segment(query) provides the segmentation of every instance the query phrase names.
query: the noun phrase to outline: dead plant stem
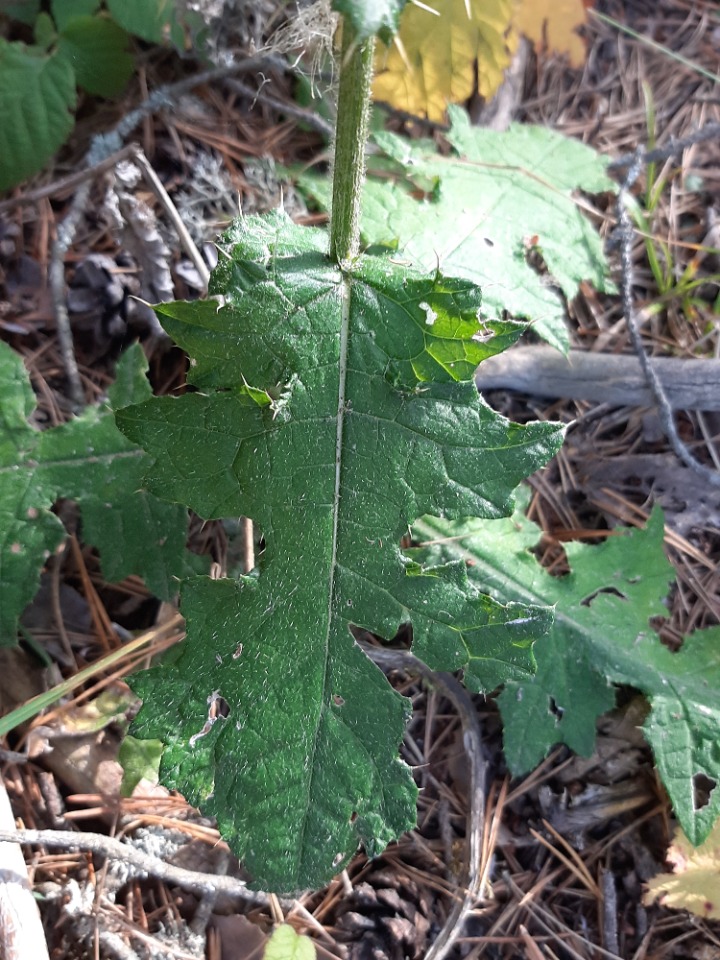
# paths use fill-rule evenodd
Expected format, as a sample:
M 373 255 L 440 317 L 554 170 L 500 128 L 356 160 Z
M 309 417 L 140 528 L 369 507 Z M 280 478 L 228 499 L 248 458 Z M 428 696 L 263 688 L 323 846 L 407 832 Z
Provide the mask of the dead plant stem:
M 665 146 L 647 150 L 642 157 L 642 162 L 646 164 L 662 162 L 680 154 L 686 149 L 700 143 L 720 139 L 720 122 L 709 122 L 693 133 L 683 138 L 677 138 L 671 137 L 669 141 Z M 637 160 L 637 151 L 623 155 L 609 163 L 608 170 L 612 172 L 621 170 L 632 166 Z
M 623 312 L 633 346 L 658 409 L 658 416 L 671 448 L 681 461 L 712 486 L 720 489 L 720 473 L 699 462 L 679 436 L 674 422 L 672 408 L 656 370 L 644 349 L 635 311 L 633 298 L 634 270 L 632 251 L 634 232 L 628 209 L 632 200 L 630 192 L 642 169 L 647 157 L 642 147 L 636 151 L 635 160 L 630 166 L 618 192 L 617 205 L 617 233 L 620 244 L 621 276 L 621 292 Z
M 196 268 L 203 286 L 207 290 L 210 277 L 210 272 L 206 263 L 191 236 L 176 207 L 157 174 L 140 147 L 136 145 L 133 150 L 133 158 L 140 168 L 146 181 L 153 191 L 164 209 L 176 232 L 182 246 Z
M 400 669 L 420 676 L 453 704 L 460 718 L 463 730 L 463 744 L 469 759 L 470 775 L 469 802 L 466 832 L 466 854 L 464 875 L 459 885 L 461 894 L 456 900 L 441 931 L 426 955 L 424 960 L 444 960 L 461 935 L 466 918 L 482 894 L 483 841 L 485 821 L 485 805 L 487 764 L 478 715 L 470 695 L 452 675 L 434 671 L 408 651 L 374 647 L 362 644 L 363 650 L 372 660 L 385 669 Z

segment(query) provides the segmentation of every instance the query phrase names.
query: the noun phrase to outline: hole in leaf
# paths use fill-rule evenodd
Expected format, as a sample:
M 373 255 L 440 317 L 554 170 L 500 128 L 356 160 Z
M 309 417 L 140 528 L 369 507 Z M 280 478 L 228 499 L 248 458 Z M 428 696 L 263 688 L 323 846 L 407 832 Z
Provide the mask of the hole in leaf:
M 243 644 L 239 643 L 235 651 L 233 652 L 232 657 L 235 660 L 239 659 L 242 654 L 243 650 Z
M 337 853 L 333 859 L 332 864 L 333 867 L 337 867 L 342 861 L 344 857 L 344 853 Z
M 699 811 L 708 805 L 713 791 L 717 785 L 716 781 L 701 772 L 695 774 L 692 781 L 693 785 L 693 806 L 695 811 Z
M 226 700 L 220 695 L 218 691 L 214 691 L 207 697 L 208 709 L 208 717 L 200 730 L 191 736 L 188 742 L 189 747 L 192 749 L 198 741 L 209 734 L 216 721 L 221 718 L 227 718 L 230 713 L 230 707 Z
M 565 550 L 561 543 L 556 538 L 546 534 L 542 536 L 538 544 L 530 551 L 551 576 L 560 578 L 568 574 L 570 569 Z
M 229 703 L 215 691 L 209 699 L 209 718 L 215 719 L 220 718 L 227 718 L 230 713 Z
M 337 694 L 333 694 L 332 699 L 334 704 L 339 707 L 343 706 L 345 702 L 344 698 Z
M 350 823 L 355 823 L 358 817 L 358 813 L 355 811 L 353 811 L 350 818 Z
M 549 700 L 549 707 L 550 713 L 556 717 L 559 721 L 563 718 L 565 710 L 560 706 L 557 703 L 554 698 L 550 697 Z
M 581 605 L 588 607 L 590 607 L 594 599 L 601 594 L 607 594 L 618 597 L 623 600 L 627 600 L 627 597 L 620 591 L 614 587 L 605 587 L 587 596 L 581 601 Z

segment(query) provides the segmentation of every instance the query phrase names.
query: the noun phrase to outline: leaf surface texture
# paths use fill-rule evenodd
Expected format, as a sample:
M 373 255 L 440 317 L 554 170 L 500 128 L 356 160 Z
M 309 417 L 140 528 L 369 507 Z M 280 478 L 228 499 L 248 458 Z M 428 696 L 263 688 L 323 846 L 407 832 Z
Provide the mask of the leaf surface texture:
M 514 483 L 554 453 L 562 437 L 554 424 L 519 426 L 500 417 L 480 400 L 471 381 L 475 365 L 519 335 L 518 325 L 498 322 L 491 328 L 478 320 L 479 290 L 468 282 L 423 276 L 386 258 L 363 257 L 344 275 L 328 261 L 325 233 L 298 227 L 281 213 L 237 222 L 224 237 L 210 291 L 222 299 L 161 305 L 156 309 L 166 330 L 191 355 L 190 379 L 197 392 L 126 408 L 117 415 L 122 430 L 155 458 L 147 480 L 152 491 L 190 505 L 202 518 L 252 516 L 265 540 L 258 573 L 238 580 L 188 580 L 181 597 L 189 634 L 177 658 L 133 680 L 135 690 L 146 700 L 133 733 L 167 742 L 161 770 L 164 781 L 218 819 L 220 829 L 264 889 L 297 890 L 324 884 L 350 860 L 360 840 L 372 856 L 415 822 L 415 792 L 409 771 L 396 756 L 409 708 L 352 639 L 350 624 L 390 639 L 404 622 L 412 621 L 417 645 L 442 669 L 468 667 L 482 687 L 495 685 L 498 672 L 532 670 L 531 639 L 549 628 L 549 611 L 500 607 L 469 584 L 463 564 L 450 563 L 423 570 L 403 556 L 399 544 L 413 519 L 423 514 L 496 517 L 510 511 Z

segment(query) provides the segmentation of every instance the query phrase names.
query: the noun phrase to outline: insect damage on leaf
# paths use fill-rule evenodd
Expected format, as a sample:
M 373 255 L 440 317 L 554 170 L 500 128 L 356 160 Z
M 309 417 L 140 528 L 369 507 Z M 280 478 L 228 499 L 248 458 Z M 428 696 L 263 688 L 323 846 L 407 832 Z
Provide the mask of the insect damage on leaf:
M 549 611 L 535 607 L 518 609 L 495 604 L 470 585 L 463 564 L 449 563 L 425 571 L 404 557 L 398 545 L 413 519 L 421 515 L 498 517 L 509 511 L 514 485 L 548 459 L 561 443 L 561 427 L 544 422 L 518 426 L 497 415 L 478 396 L 471 379 L 477 363 L 520 334 L 518 325 L 494 322 L 492 339 L 479 317 L 479 291 L 470 282 L 423 276 L 386 258 L 363 257 L 345 274 L 327 259 L 325 233 L 295 226 L 283 213 L 237 221 L 225 235 L 210 290 L 225 300 L 160 305 L 157 310 L 167 331 L 193 358 L 189 376 L 197 391 L 178 398 L 159 398 L 118 412 L 118 424 L 155 460 L 146 482 L 158 495 L 187 504 L 204 518 L 246 515 L 256 522 L 266 544 L 257 575 L 236 580 L 195 578 L 185 582 L 181 600 L 189 634 L 174 661 L 133 678 L 133 687 L 145 701 L 132 733 L 166 742 L 160 776 L 218 821 L 219 828 L 262 887 L 290 891 L 324 884 L 349 861 L 361 841 L 371 856 L 414 823 L 416 791 L 409 770 L 396 755 L 409 708 L 353 640 L 350 624 L 390 639 L 402 623 L 412 621 L 416 643 L 438 669 L 469 669 L 478 688 L 491 688 L 506 675 L 532 671 L 531 638 L 549 629 Z M 209 723 L 208 698 L 219 696 L 228 712 Z M 254 401 L 247 388 L 284 399 L 280 408 Z

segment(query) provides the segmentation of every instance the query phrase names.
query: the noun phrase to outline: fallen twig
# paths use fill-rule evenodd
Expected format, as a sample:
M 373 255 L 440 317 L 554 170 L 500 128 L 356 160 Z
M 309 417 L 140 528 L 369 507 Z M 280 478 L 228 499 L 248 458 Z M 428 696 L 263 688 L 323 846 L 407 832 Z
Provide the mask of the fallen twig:
M 700 143 L 706 142 L 720 138 L 720 122 L 708 122 L 693 133 L 683 138 L 677 138 L 671 137 L 669 141 L 665 146 L 652 149 L 643 153 L 641 159 L 643 164 L 658 163 L 679 155 L 686 149 Z M 632 166 L 637 162 L 638 154 L 634 151 L 613 160 L 607 165 L 610 172 L 619 171 Z
M 0 829 L 0 842 L 44 846 L 50 848 L 74 849 L 88 851 L 101 856 L 121 861 L 141 874 L 151 876 L 201 895 L 224 894 L 241 900 L 246 904 L 265 907 L 269 905 L 269 894 L 249 890 L 244 882 L 232 877 L 211 875 L 171 865 L 128 844 L 101 834 L 81 832 L 46 830 L 13 830 Z M 279 901 L 285 910 L 291 910 L 295 904 L 294 899 L 284 899 Z
M 566 357 L 553 348 L 541 346 L 517 347 L 484 360 L 476 371 L 476 384 L 479 390 L 508 389 L 523 392 L 535 396 L 595 401 L 620 406 L 653 406 L 655 399 L 644 375 L 640 360 L 636 356 L 577 350 L 571 350 Z M 651 361 L 672 409 L 720 411 L 720 360 L 661 357 Z
M 553 941 L 559 943 L 573 960 L 582 960 L 590 954 L 609 960 L 622 960 L 618 955 L 591 942 L 588 938 L 581 935 L 560 921 L 548 910 L 540 906 L 538 902 L 522 890 L 513 879 L 509 872 L 505 871 L 502 877 L 517 899 L 518 905 L 526 909 L 533 917 L 536 922 Z M 576 943 L 585 951 L 582 955 L 573 948 L 572 943 Z
M 189 233 L 176 207 L 154 169 L 139 146 L 134 146 L 132 154 L 134 160 L 140 167 L 146 180 L 162 205 L 177 234 L 181 244 L 192 261 L 206 290 L 210 279 L 210 272 L 205 261 Z
M 76 412 L 84 406 L 84 394 L 74 350 L 73 337 L 68 314 L 64 264 L 65 256 L 73 242 L 80 221 L 88 201 L 91 181 L 86 179 L 79 187 L 74 197 L 68 214 L 58 226 L 57 235 L 51 246 L 49 270 L 49 277 L 55 314 L 58 342 L 68 384 L 69 395 Z
M 331 140 L 334 135 L 334 126 L 314 111 L 303 108 L 291 103 L 280 99 L 265 91 L 267 81 L 263 82 L 257 90 L 253 90 L 248 84 L 234 78 L 226 78 L 225 85 L 230 89 L 254 100 L 260 100 L 275 110 L 302 122 L 315 129 L 322 135 Z
M 468 756 L 470 771 L 470 801 L 468 810 L 466 836 L 465 874 L 460 885 L 463 894 L 456 900 L 442 929 L 426 955 L 424 960 L 442 960 L 447 956 L 461 934 L 465 920 L 481 895 L 482 881 L 482 843 L 485 816 L 486 762 L 479 719 L 470 695 L 452 675 L 433 671 L 410 652 L 363 645 L 363 649 L 372 660 L 385 669 L 400 669 L 420 676 L 452 702 L 460 718 L 463 729 L 463 744 Z
M 720 487 L 720 473 L 699 462 L 679 437 L 673 418 L 671 405 L 666 395 L 654 364 L 645 352 L 637 322 L 633 299 L 634 271 L 632 256 L 632 244 L 634 232 L 629 213 L 630 191 L 641 171 L 646 159 L 644 148 L 639 148 L 619 190 L 617 201 L 617 224 L 616 233 L 620 246 L 621 274 L 621 292 L 623 312 L 634 348 L 658 409 L 658 415 L 665 434 L 675 454 L 690 468 L 714 487 Z
M 87 179 L 98 175 L 111 169 L 119 162 L 129 157 L 134 149 L 133 145 L 129 144 L 90 167 L 86 167 L 29 191 L 25 191 L 0 202 L 0 214 L 19 206 L 25 206 L 33 204 L 50 197 L 58 197 L 71 192 Z

